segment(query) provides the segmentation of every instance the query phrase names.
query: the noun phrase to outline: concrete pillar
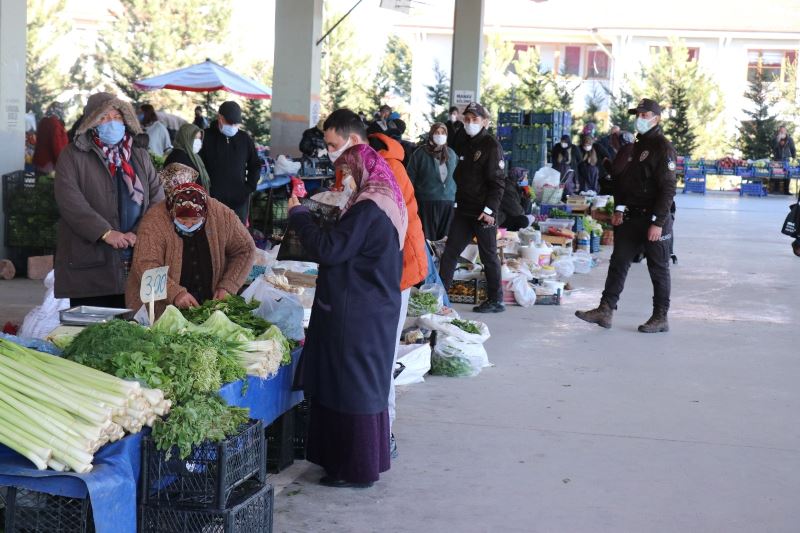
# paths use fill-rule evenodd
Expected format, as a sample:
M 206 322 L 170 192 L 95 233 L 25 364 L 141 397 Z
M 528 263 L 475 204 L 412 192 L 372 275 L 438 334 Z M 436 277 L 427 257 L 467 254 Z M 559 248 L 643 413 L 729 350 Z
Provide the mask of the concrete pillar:
M 316 41 L 321 37 L 323 0 L 276 0 L 275 61 L 273 72 L 271 138 L 270 152 L 274 158 L 280 154 L 299 155 L 299 145 L 303 131 L 318 121 L 320 112 L 320 74 L 321 46 L 316 46 Z
M 1 0 L 0 5 L 0 148 L 0 175 L 24 168 L 25 125 L 26 43 L 26 0 Z M 4 215 L 2 207 L 2 187 L 0 187 L 0 257 L 5 257 L 4 241 Z
M 451 103 L 462 109 L 471 101 L 480 101 L 480 75 L 483 56 L 483 36 L 484 0 L 456 0 L 454 12 L 454 27 L 451 78 Z

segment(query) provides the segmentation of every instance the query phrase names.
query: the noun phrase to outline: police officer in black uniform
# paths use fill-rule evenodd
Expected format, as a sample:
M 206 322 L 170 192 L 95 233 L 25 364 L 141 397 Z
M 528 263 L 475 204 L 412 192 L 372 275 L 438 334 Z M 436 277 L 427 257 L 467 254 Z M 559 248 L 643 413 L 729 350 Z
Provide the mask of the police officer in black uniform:
M 667 317 L 670 301 L 670 262 L 673 219 L 672 211 L 676 187 L 675 165 L 676 153 L 670 142 L 664 137 L 660 123 L 662 110 L 658 103 L 650 99 L 644 99 L 628 113 L 637 115 L 636 126 L 638 134 L 632 150 L 621 152 L 627 155 L 627 163 L 621 162 L 619 174 L 613 176 L 613 186 L 616 209 L 611 222 L 615 227 L 614 248 L 602 297 L 598 308 L 588 311 L 576 311 L 578 318 L 605 328 L 611 328 L 613 312 L 616 308 L 630 266 L 637 254 L 644 252 L 654 289 L 653 313 L 649 320 L 639 327 L 639 331 L 647 333 L 665 332 L 669 330 Z
M 440 274 L 446 290 L 450 288 L 459 256 L 475 236 L 477 240 L 480 256 L 487 279 L 488 300 L 472 310 L 482 313 L 495 313 L 504 311 L 500 261 L 498 257 L 496 240 L 497 226 L 496 222 L 505 186 L 505 164 L 502 148 L 494 136 L 488 133 L 485 126 L 489 116 L 486 110 L 478 103 L 472 102 L 464 110 L 464 130 L 469 138 L 462 148 L 454 175 L 457 187 L 455 211 L 449 231 L 446 247 L 441 260 Z

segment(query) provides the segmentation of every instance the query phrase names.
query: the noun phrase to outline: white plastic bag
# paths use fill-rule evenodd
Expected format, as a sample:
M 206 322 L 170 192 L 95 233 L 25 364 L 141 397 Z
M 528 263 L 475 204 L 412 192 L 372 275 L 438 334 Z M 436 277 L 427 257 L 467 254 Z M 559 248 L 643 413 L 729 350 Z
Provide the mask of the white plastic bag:
M 431 357 L 431 374 L 452 377 L 470 377 L 478 375 L 484 367 L 492 366 L 489 361 L 487 352 L 482 344 L 468 343 L 447 335 L 439 335 Z
M 429 372 L 431 365 L 431 348 L 429 344 L 413 345 L 400 345 L 398 351 L 398 356 L 396 364 L 394 381 L 395 385 L 409 385 L 424 382 L 424 375 Z
M 302 166 L 300 162 L 295 162 L 290 160 L 284 155 L 279 155 L 275 163 L 273 171 L 273 175 L 292 175 L 297 174 Z
M 518 275 L 509 282 L 509 287 L 513 292 L 514 298 L 519 305 L 523 307 L 530 307 L 536 304 L 536 294 L 533 288 L 529 284 L 526 277 L 523 275 Z
M 254 310 L 254 314 L 277 326 L 289 339 L 296 340 L 304 339 L 303 321 L 304 315 L 303 305 L 295 295 L 278 290 L 263 278 L 259 277 L 242 293 L 242 297 L 247 301 L 254 299 L 260 302 L 259 307 Z
M 467 343 L 481 344 L 490 338 L 490 333 L 487 325 L 481 322 L 475 321 L 470 321 L 478 327 L 480 334 L 469 333 L 452 324 L 453 318 L 439 315 L 427 314 L 419 318 L 417 323 L 421 327 L 434 331 L 438 331 Z
M 47 289 L 43 302 L 40 306 L 34 307 L 26 316 L 18 333 L 20 337 L 39 339 L 44 339 L 49 333 L 60 325 L 59 311 L 69 308 L 70 304 L 69 299 L 57 299 L 54 295 L 54 271 L 51 270 L 45 278 L 44 284 Z
M 537 197 L 541 199 L 543 189 L 546 185 L 550 187 L 559 187 L 561 179 L 561 173 L 549 166 L 544 166 L 535 173 L 533 180 L 533 187 Z
M 554 262 L 552 266 L 556 269 L 558 276 L 562 278 L 569 278 L 574 274 L 576 270 L 575 265 L 572 258 L 568 256 L 563 256 Z

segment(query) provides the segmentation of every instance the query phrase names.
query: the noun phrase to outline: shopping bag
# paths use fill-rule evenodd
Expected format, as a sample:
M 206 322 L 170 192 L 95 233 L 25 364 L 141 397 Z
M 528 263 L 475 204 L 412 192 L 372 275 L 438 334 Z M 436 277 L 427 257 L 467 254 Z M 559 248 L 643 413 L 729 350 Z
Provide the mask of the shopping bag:
M 782 234 L 795 238 L 800 237 L 800 190 L 798 193 L 798 201 L 794 204 L 790 206 L 789 213 L 786 217 L 781 230 Z
M 279 290 L 266 281 L 263 277 L 259 277 L 242 293 L 242 297 L 247 301 L 255 300 L 259 302 L 259 307 L 254 310 L 254 314 L 277 326 L 287 338 L 298 341 L 304 339 L 303 318 L 304 311 L 303 306 L 296 295 Z
M 429 372 L 431 364 L 431 348 L 429 344 L 424 344 L 420 345 L 402 345 L 399 347 L 394 379 L 395 385 L 407 385 L 424 382 L 424 375 Z
M 277 260 L 282 261 L 288 260 L 314 262 L 319 264 L 319 259 L 315 257 L 304 248 L 301 241 L 296 227 L 293 223 L 293 218 L 290 216 L 288 228 L 281 242 L 277 258 Z M 325 230 L 334 226 L 339 219 L 340 209 L 336 206 L 321 203 L 312 199 L 302 198 L 300 201 L 301 205 L 306 207 L 310 210 L 313 221 L 319 228 Z

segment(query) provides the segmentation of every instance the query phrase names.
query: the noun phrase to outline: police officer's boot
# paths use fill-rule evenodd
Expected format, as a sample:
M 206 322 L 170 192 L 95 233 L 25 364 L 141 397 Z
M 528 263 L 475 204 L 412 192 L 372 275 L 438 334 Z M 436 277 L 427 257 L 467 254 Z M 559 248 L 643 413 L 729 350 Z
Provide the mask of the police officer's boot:
M 638 332 L 648 333 L 669 332 L 669 326 L 667 316 L 668 309 L 660 306 L 655 306 L 652 315 L 645 324 L 639 326 Z
M 575 314 L 578 318 L 587 322 L 596 324 L 606 329 L 610 329 L 612 325 L 613 309 L 609 304 L 601 300 L 599 307 L 588 311 L 576 311 Z

